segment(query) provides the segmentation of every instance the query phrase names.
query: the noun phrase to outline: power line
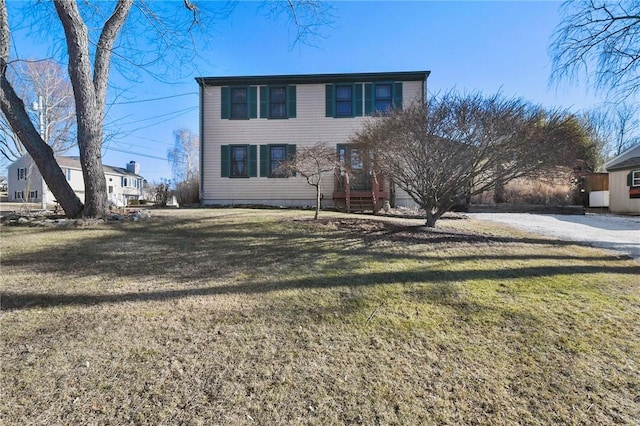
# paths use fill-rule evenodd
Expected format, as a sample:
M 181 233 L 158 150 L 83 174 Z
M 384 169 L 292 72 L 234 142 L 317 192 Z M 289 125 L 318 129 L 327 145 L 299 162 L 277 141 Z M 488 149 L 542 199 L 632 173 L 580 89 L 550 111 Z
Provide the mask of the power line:
M 175 95 L 162 97 L 146 99 L 130 101 L 120 102 L 115 102 L 108 104 L 111 105 L 122 105 L 149 102 L 168 99 L 185 96 L 193 95 L 197 95 L 199 93 L 197 92 L 191 92 L 182 94 Z
M 129 154 L 145 157 L 160 160 L 167 161 L 167 158 L 160 157 L 147 154 L 139 153 L 127 150 L 110 147 L 105 148 L 105 151 L 114 151 Z
M 175 114 L 175 118 L 195 110 L 199 107 L 197 106 L 190 106 L 192 107 L 185 108 L 181 110 L 174 111 L 167 113 L 154 116 L 125 123 L 119 124 L 119 126 L 126 126 L 143 122 L 153 120 L 164 117 L 171 116 Z M 114 120 L 114 121 L 108 124 L 110 125 L 116 122 L 118 120 Z M 163 120 L 157 124 L 164 122 Z

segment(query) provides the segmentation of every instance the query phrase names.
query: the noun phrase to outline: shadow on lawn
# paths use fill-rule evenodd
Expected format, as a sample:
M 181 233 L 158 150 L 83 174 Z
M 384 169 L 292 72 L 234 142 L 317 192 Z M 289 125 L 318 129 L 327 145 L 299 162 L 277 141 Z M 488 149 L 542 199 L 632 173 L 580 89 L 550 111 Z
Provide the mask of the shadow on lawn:
M 544 266 L 497 270 L 471 270 L 457 271 L 435 270 L 392 272 L 382 272 L 355 274 L 339 278 L 329 279 L 322 277 L 311 277 L 302 279 L 284 280 L 273 282 L 252 282 L 241 284 L 223 285 L 198 288 L 165 290 L 146 292 L 135 292 L 116 294 L 93 294 L 87 293 L 59 294 L 6 292 L 1 295 L 1 309 L 11 310 L 35 307 L 46 307 L 62 305 L 87 305 L 106 304 L 137 301 L 151 301 L 200 296 L 265 293 L 293 289 L 310 289 L 340 287 L 351 287 L 394 284 L 463 282 L 467 280 L 495 279 L 505 280 L 529 277 L 549 277 L 559 275 L 579 274 L 612 273 L 634 275 L 640 275 L 640 266 Z
M 64 294 L 64 289 L 43 288 L 25 292 L 15 283 L 1 295 L 0 307 L 7 310 L 64 305 L 88 305 L 117 303 L 129 301 L 149 301 L 211 295 L 264 293 L 290 289 L 370 286 L 395 283 L 445 283 L 484 279 L 511 279 L 572 274 L 611 273 L 640 275 L 640 266 L 547 265 L 504 269 L 479 269 L 456 271 L 440 269 L 441 262 L 486 259 L 522 260 L 537 259 L 607 261 L 619 260 L 615 256 L 581 257 L 554 254 L 510 255 L 505 256 L 489 254 L 438 257 L 432 255 L 442 249 L 450 247 L 499 244 L 568 245 L 573 244 L 551 239 L 500 237 L 469 233 L 434 230 L 359 219 L 339 220 L 338 225 L 331 223 L 332 229 L 324 229 L 315 222 L 274 221 L 261 219 L 226 222 L 223 218 L 212 217 L 199 219 L 156 219 L 140 224 L 129 224 L 100 233 L 85 233 L 79 229 L 77 239 L 33 253 L 3 256 L 3 274 L 8 275 L 11 270 L 76 277 L 99 277 L 105 280 L 120 278 L 149 279 L 177 284 L 187 288 L 112 294 L 78 293 Z M 390 260 L 421 260 L 421 269 L 395 272 L 356 272 L 329 278 L 322 272 L 355 271 L 366 261 L 386 262 Z M 380 242 L 423 244 L 425 250 L 412 253 L 389 252 L 376 245 Z M 268 277 L 282 274 L 283 269 L 306 277 L 269 281 Z M 41 232 L 75 232 L 53 230 Z M 211 284 L 237 282 L 237 284 Z

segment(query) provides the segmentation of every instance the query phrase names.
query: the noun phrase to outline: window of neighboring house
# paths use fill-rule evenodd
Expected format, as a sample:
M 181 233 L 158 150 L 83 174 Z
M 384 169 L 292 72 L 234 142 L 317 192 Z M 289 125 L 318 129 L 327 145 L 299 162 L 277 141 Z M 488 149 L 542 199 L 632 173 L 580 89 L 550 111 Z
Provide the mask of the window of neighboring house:
M 113 193 L 113 187 L 114 186 L 110 185 L 108 187 L 108 193 L 111 194 Z
M 351 85 L 336 86 L 335 99 L 336 97 L 335 106 L 335 115 L 339 117 L 353 117 L 353 86 Z
M 29 196 L 30 199 L 33 200 L 38 198 L 38 191 L 36 190 L 34 191 L 30 191 Z
M 637 171 L 632 171 L 631 184 L 632 187 L 640 187 L 640 170 L 635 170 Z
M 66 177 L 67 181 L 70 181 L 71 179 L 71 169 L 67 168 L 66 169 Z
M 231 88 L 230 92 L 231 96 L 231 111 L 230 118 L 235 119 L 244 119 L 248 118 L 248 100 L 247 87 L 241 88 Z
M 25 180 L 26 178 L 26 168 L 18 168 L 17 170 L 18 180 Z
M 14 199 L 17 200 L 23 200 L 24 198 L 24 192 L 22 191 L 15 191 L 14 194 Z

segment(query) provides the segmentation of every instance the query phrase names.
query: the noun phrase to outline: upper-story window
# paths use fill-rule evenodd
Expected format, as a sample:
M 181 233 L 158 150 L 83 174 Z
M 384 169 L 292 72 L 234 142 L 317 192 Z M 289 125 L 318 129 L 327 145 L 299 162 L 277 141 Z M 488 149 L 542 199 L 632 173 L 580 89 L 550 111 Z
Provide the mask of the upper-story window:
M 296 118 L 296 86 L 260 86 L 260 118 L 275 119 Z
M 286 103 L 286 87 L 274 87 L 269 89 L 269 118 L 287 118 Z
M 335 115 L 341 117 L 353 117 L 353 85 L 337 85 L 336 88 Z
M 248 118 L 248 103 L 247 88 L 231 88 L 231 114 L 230 118 L 235 119 L 244 119 Z
M 362 84 L 330 84 L 326 85 L 326 116 L 329 117 L 341 118 L 361 116 L 363 103 L 362 94 Z
M 20 180 L 25 180 L 27 175 L 26 170 L 26 168 L 18 168 L 17 171 L 17 179 Z
M 244 119 L 257 118 L 257 87 L 251 86 L 241 86 L 237 87 L 221 87 L 221 119 Z
M 65 172 L 66 176 L 66 180 L 69 181 L 71 181 L 71 170 L 70 168 L 66 168 Z
M 369 83 L 365 85 L 365 114 L 370 115 L 376 113 L 384 113 L 396 108 L 402 108 L 402 97 L 403 93 L 402 82 L 382 82 L 378 83 Z
M 375 107 L 377 111 L 384 112 L 391 110 L 393 105 L 392 92 L 392 84 L 376 84 L 375 87 Z

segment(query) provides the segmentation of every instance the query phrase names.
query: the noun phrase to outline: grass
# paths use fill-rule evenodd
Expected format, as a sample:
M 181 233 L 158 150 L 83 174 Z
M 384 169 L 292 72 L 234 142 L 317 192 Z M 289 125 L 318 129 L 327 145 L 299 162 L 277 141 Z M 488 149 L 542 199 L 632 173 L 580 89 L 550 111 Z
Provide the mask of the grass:
M 473 220 L 441 220 L 436 230 L 424 230 L 420 221 L 325 213 L 319 222 L 310 221 L 308 212 L 230 209 L 159 211 L 148 221 L 83 228 L 59 229 L 2 226 L 1 373 L 0 424 L 488 424 L 636 424 L 640 416 L 640 265 L 607 252 L 540 237 Z

